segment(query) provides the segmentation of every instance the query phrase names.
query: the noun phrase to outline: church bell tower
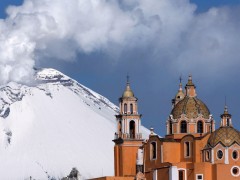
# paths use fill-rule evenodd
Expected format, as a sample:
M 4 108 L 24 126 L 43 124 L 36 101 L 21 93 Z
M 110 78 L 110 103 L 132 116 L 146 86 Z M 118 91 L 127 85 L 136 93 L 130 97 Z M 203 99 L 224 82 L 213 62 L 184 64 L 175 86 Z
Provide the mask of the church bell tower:
M 137 172 L 136 167 L 136 159 L 138 150 L 141 145 L 143 141 L 141 131 L 140 133 L 141 119 L 141 114 L 138 113 L 138 108 L 137 99 L 134 94 L 130 87 L 129 78 L 127 78 L 127 82 L 125 91 L 123 93 L 122 97 L 119 98 L 119 113 L 116 117 L 117 123 L 117 132 L 115 133 L 115 137 L 113 141 L 115 142 L 114 153 L 115 176 L 135 176 Z

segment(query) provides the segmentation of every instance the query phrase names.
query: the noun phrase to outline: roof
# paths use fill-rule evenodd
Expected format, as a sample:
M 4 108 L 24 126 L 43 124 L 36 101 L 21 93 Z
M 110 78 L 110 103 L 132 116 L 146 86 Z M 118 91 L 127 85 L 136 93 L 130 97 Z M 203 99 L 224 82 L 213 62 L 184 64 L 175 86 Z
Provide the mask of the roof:
M 221 127 L 212 133 L 209 138 L 208 141 L 207 145 L 211 147 L 215 147 L 218 143 L 221 143 L 223 146 L 228 147 L 229 147 L 236 142 L 237 143 L 240 145 L 240 132 L 235 129 L 232 127 L 227 126 L 225 127 Z
M 124 92 L 123 93 L 122 98 L 125 98 L 134 97 L 134 94 L 130 87 L 130 83 L 128 81 L 126 87 L 126 88 Z
M 185 114 L 187 118 L 195 118 L 199 116 L 199 114 L 202 114 L 205 119 L 208 119 L 210 114 L 210 112 L 207 106 L 200 100 L 196 97 L 193 97 L 185 96 L 184 99 L 177 103 L 175 107 L 172 110 L 171 114 L 172 114 L 174 119 L 180 118 L 182 114 Z

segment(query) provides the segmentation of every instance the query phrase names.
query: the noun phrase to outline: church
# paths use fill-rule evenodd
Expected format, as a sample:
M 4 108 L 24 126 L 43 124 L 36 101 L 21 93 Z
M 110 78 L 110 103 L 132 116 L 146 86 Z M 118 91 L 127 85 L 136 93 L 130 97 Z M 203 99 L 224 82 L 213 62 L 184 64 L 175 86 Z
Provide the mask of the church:
M 115 143 L 114 150 L 114 163 L 115 177 L 109 177 L 95 178 L 100 180 L 104 179 L 109 180 L 177 180 L 235 180 L 240 179 L 240 161 L 239 157 L 240 149 L 240 132 L 235 129 L 232 122 L 231 116 L 226 105 L 221 116 L 221 124 L 219 128 L 215 130 L 215 121 L 206 105 L 201 100 L 197 98 L 196 87 L 192 80 L 192 76 L 189 76 L 184 90 L 180 81 L 178 92 L 172 101 L 172 108 L 166 123 L 166 133 L 165 137 L 159 137 L 152 129 L 148 139 L 143 139 L 140 131 L 141 119 L 141 114 L 139 114 L 137 101 L 138 101 L 130 87 L 130 83 L 128 82 L 122 96 L 119 100 L 120 112 L 116 115 L 117 125 L 117 130 L 113 142 Z

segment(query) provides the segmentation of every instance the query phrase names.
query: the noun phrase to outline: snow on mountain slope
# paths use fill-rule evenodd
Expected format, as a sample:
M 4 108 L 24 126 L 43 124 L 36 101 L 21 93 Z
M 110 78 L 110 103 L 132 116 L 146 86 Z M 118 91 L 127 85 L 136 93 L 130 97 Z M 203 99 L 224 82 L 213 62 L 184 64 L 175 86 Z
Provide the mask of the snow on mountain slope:
M 114 144 L 112 141 L 116 127 L 116 123 L 114 115 L 118 113 L 118 108 L 107 99 L 73 80 L 60 72 L 53 69 L 43 69 L 36 72 L 36 85 L 30 87 L 12 82 L 5 86 L 0 88 L 0 179 L 8 180 L 23 179 L 29 179 L 30 175 L 33 179 L 57 179 L 68 175 L 72 168 L 76 167 L 81 174 L 83 179 L 87 178 L 113 174 L 114 169 L 113 148 Z M 149 132 L 146 128 L 142 127 L 143 136 L 147 137 Z

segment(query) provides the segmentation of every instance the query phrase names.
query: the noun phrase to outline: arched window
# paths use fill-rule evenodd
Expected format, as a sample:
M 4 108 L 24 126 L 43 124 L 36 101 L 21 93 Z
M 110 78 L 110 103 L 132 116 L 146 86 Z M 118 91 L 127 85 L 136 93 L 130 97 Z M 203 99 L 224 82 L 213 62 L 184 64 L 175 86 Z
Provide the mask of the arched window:
M 135 138 L 135 121 L 131 120 L 133 121 L 130 121 L 130 137 L 131 139 Z
M 184 171 L 183 170 L 179 170 L 178 173 L 178 179 L 180 180 L 184 180 Z
M 198 121 L 197 124 L 197 133 L 203 133 L 203 122 L 202 121 Z
M 170 134 L 174 133 L 172 131 L 172 121 L 170 121 L 169 124 L 169 134 Z
M 182 133 L 187 133 L 187 125 L 186 121 L 182 121 L 180 127 L 181 128 L 180 131 Z
M 124 114 L 127 114 L 127 104 L 125 102 L 124 107 Z
M 133 114 L 133 104 L 130 104 L 130 113 Z
M 151 142 L 150 147 L 150 158 L 151 160 L 156 159 L 157 154 L 156 147 L 157 149 L 156 145 L 156 142 Z

